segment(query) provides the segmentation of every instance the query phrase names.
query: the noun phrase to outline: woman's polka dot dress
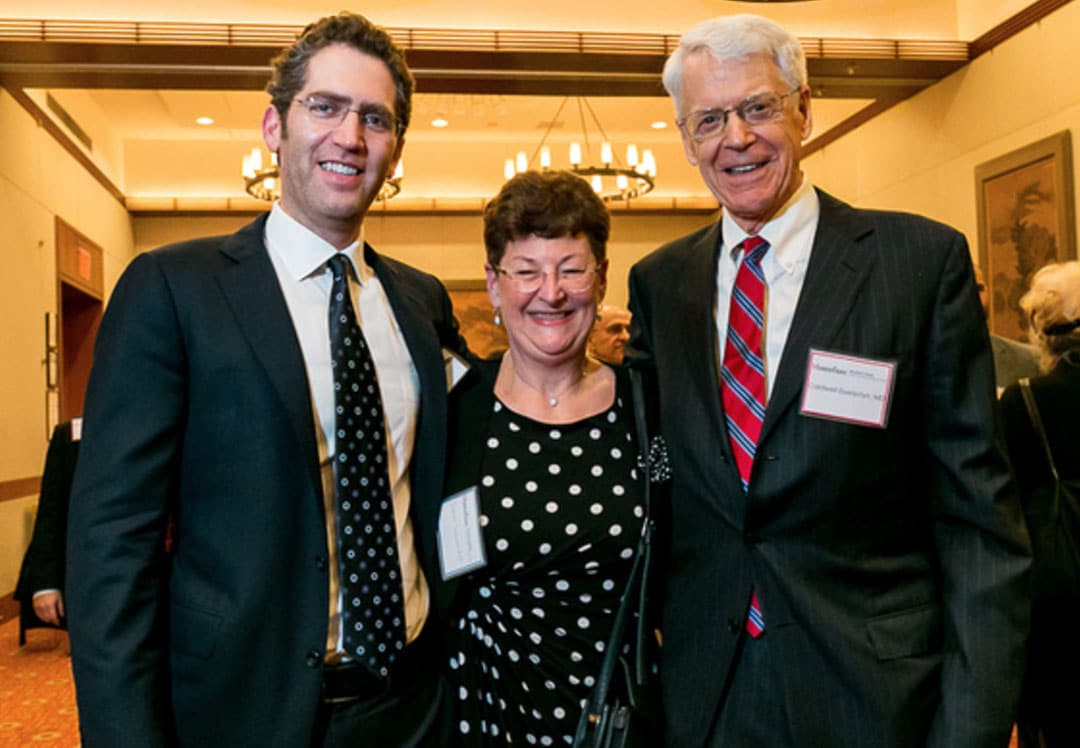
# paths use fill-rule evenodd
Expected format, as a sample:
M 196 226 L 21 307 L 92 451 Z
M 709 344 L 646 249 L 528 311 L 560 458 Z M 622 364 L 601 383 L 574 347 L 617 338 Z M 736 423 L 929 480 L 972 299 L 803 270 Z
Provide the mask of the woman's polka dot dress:
M 581 710 L 598 673 L 615 611 L 626 582 L 644 516 L 629 397 L 621 389 L 610 409 L 574 424 L 547 425 L 514 413 L 496 400 L 483 458 L 479 494 L 488 565 L 470 577 L 471 593 L 452 629 L 449 648 L 454 727 L 464 745 L 570 746 Z

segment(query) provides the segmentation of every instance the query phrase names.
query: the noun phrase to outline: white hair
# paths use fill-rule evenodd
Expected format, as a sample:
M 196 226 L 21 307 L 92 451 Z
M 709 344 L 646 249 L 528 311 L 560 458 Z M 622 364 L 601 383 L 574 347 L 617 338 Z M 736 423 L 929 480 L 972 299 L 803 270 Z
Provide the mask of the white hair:
M 662 76 L 663 85 L 673 100 L 678 116 L 683 116 L 680 107 L 680 83 L 684 65 L 688 56 L 704 50 L 718 61 L 743 60 L 756 53 L 764 53 L 772 57 L 786 83 L 792 88 L 801 88 L 807 84 L 808 79 L 805 55 L 798 39 L 789 32 L 771 20 L 754 14 L 736 14 L 707 20 L 693 27 L 682 36 L 678 47 L 666 61 Z
M 1048 330 L 1059 325 L 1080 320 L 1080 261 L 1048 264 L 1034 274 L 1029 291 L 1020 299 L 1020 306 L 1030 319 L 1029 337 L 1042 351 L 1042 364 L 1044 369 L 1050 369 L 1059 356 L 1072 351 L 1080 351 L 1080 328 L 1055 334 L 1047 334 Z

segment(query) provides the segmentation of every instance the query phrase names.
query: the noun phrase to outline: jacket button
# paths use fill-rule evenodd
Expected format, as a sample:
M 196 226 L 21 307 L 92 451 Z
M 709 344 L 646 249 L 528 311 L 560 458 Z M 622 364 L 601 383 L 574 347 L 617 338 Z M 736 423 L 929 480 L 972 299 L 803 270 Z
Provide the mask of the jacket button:
M 320 556 L 315 556 L 315 563 L 317 570 L 322 571 L 326 571 L 327 567 L 327 558 Z
M 752 531 L 744 532 L 744 540 L 747 545 L 753 546 L 758 544 L 762 542 L 762 537 L 758 534 Z
M 320 650 L 312 650 L 307 653 L 305 660 L 306 666 L 313 669 L 320 667 L 322 663 L 322 656 Z
M 736 618 L 729 618 L 727 622 L 727 627 L 730 633 L 734 635 L 738 634 L 740 629 L 739 622 Z

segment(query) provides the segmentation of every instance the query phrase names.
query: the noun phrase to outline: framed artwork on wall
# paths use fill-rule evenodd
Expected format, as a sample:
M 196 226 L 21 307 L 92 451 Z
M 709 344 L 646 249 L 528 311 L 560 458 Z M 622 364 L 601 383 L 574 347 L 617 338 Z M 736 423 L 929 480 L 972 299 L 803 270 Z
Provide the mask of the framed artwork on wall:
M 1028 289 L 1032 275 L 1045 264 L 1076 258 L 1072 162 L 1070 133 L 1066 130 L 981 164 L 975 168 L 980 263 L 989 293 L 989 321 L 991 333 L 1026 342 L 1027 321 L 1019 308 L 1019 300 Z
M 493 321 L 494 311 L 489 299 L 485 279 L 445 280 L 444 282 L 452 301 L 455 315 L 461 327 L 462 334 L 473 352 L 483 358 L 489 358 L 502 352 L 507 348 L 507 340 L 504 328 L 495 325 Z

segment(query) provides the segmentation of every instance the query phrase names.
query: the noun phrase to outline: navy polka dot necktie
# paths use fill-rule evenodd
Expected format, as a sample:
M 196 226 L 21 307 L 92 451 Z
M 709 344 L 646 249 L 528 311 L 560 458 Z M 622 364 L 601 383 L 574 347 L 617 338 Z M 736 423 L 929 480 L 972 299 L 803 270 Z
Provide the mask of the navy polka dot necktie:
M 328 261 L 333 277 L 329 308 L 329 326 L 335 401 L 334 487 L 340 580 L 343 647 L 348 654 L 384 678 L 405 645 L 403 589 L 389 476 L 383 409 L 374 361 L 356 318 L 348 287 L 348 258 L 338 253 Z

